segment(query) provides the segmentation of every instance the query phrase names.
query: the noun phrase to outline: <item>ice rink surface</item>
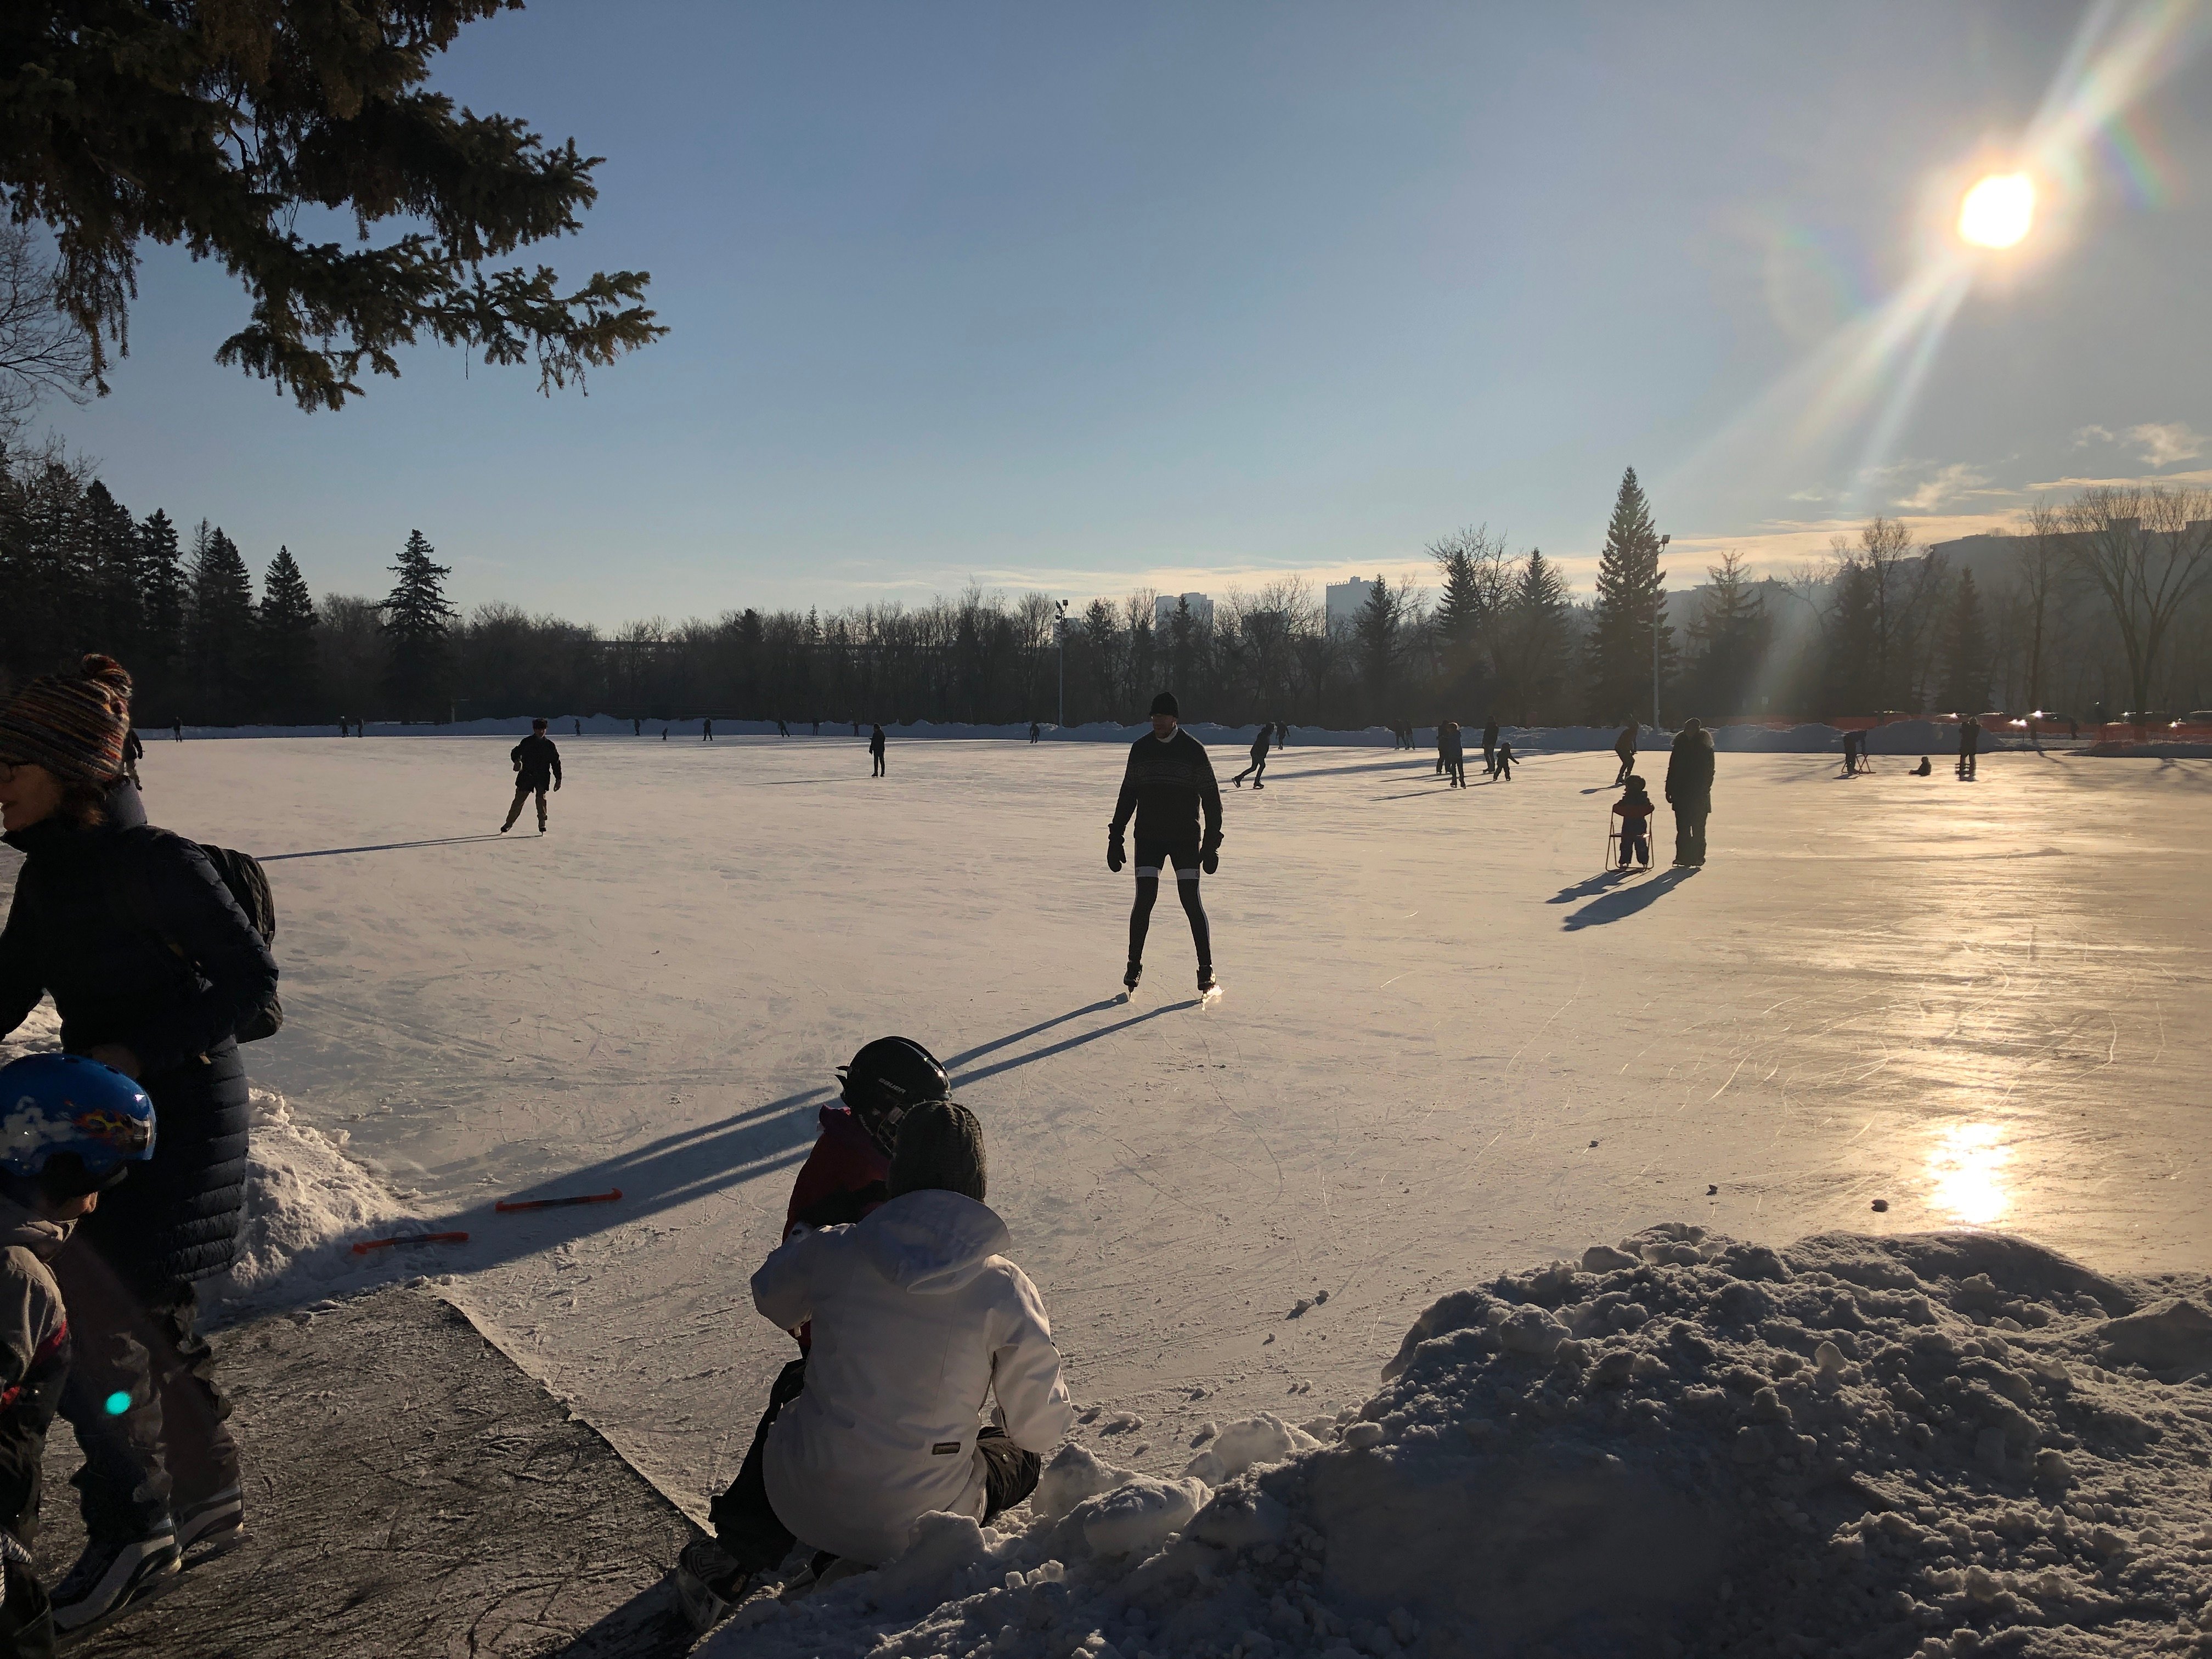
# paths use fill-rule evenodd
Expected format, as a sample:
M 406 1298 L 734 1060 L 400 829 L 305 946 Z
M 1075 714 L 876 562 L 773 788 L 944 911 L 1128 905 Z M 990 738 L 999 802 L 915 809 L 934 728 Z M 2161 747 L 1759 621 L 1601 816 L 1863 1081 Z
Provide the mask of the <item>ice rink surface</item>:
M 1839 778 L 1833 757 L 1721 756 L 1708 866 L 1618 878 L 1600 869 L 1612 757 L 1531 757 L 1510 781 L 1447 792 L 1428 753 L 1296 748 L 1274 757 L 1264 794 L 1226 788 L 1227 844 L 1205 892 L 1225 999 L 1198 1007 L 1184 918 L 1163 894 L 1138 1000 L 1117 1004 L 1130 880 L 1106 872 L 1103 845 L 1123 760 L 1117 746 L 949 741 L 894 746 L 883 781 L 851 738 L 669 742 L 568 738 L 550 835 L 493 836 L 510 794 L 506 739 L 299 739 L 154 744 L 143 768 L 155 821 L 267 859 L 279 906 L 287 1029 L 250 1053 L 253 1076 L 402 1190 L 407 1208 L 473 1241 L 362 1272 L 452 1272 L 455 1298 L 695 1513 L 734 1469 L 788 1340 L 752 1313 L 745 1279 L 771 1245 L 835 1067 L 866 1038 L 899 1031 L 945 1055 L 989 1135 L 991 1198 L 1047 1299 L 1079 1403 L 1106 1409 L 1083 1433 L 1124 1465 L 1180 1468 L 1196 1425 L 1272 1409 L 1293 1420 L 1365 1397 L 1413 1315 L 1436 1293 L 1670 1218 L 1775 1243 L 1818 1231 L 2002 1225 L 2115 1272 L 2212 1265 L 2212 1209 L 2204 1203 L 2212 1012 L 2206 957 L 2212 763 L 1994 754 L 1978 776 Z M 504 1218 L 493 1199 L 619 1188 L 621 1203 Z

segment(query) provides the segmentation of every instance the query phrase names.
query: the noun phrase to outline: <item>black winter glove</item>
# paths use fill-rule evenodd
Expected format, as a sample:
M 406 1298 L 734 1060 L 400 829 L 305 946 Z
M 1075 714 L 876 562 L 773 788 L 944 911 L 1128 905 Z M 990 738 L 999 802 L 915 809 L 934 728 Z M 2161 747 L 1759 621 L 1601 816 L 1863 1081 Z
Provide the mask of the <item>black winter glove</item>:
M 1212 875 L 1218 872 L 1219 860 L 1219 854 L 1218 846 L 1207 846 L 1201 851 L 1200 866 L 1205 874 Z
M 1107 855 L 1107 865 L 1110 872 L 1119 873 L 1124 866 L 1126 855 L 1123 839 L 1120 832 L 1109 830 Z

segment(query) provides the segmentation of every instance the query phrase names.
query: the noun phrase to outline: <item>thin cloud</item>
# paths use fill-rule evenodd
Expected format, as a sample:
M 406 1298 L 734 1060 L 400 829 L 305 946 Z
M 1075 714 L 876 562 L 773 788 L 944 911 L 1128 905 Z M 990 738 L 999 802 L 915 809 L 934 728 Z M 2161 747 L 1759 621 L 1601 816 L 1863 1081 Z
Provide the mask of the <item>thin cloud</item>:
M 2118 441 L 2118 436 L 2105 426 L 2092 424 L 2078 428 L 2073 438 L 2073 447 L 2076 448 L 2085 447 L 2093 442 L 2111 443 Z
M 1954 463 L 1942 467 L 1906 495 L 1896 498 L 1894 505 L 1912 513 L 1929 513 L 1948 501 L 1978 492 L 1990 480 L 1964 463 Z
M 2129 428 L 2128 439 L 2141 445 L 2141 458 L 2152 467 L 2161 470 L 2178 462 L 2197 459 L 2203 453 L 2206 439 L 2182 422 L 2142 423 Z

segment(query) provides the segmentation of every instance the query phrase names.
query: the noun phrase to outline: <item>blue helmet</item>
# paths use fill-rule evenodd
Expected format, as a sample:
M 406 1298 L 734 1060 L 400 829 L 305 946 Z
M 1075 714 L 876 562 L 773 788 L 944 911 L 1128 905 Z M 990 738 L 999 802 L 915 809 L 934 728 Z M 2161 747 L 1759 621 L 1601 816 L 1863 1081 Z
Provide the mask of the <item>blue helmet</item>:
M 132 1079 L 118 1071 L 80 1054 L 45 1053 L 21 1058 L 0 1068 L 0 1173 L 64 1195 L 106 1188 L 126 1173 L 129 1164 L 151 1160 L 155 1139 L 155 1113 L 149 1096 Z

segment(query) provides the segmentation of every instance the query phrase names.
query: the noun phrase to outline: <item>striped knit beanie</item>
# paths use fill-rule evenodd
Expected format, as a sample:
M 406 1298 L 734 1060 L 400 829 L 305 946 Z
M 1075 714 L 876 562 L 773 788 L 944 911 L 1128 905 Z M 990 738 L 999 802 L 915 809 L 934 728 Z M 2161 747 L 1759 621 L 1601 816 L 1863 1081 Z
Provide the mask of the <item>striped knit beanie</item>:
M 891 1198 L 926 1189 L 947 1189 L 982 1203 L 987 1193 L 987 1162 L 981 1125 L 969 1108 L 950 1099 L 923 1102 L 910 1108 L 902 1118 L 886 1185 Z
M 65 783 L 105 784 L 123 775 L 125 743 L 130 729 L 131 675 L 112 658 L 94 653 L 83 657 L 79 674 L 44 676 L 29 681 L 0 710 L 0 763 L 41 765 Z

